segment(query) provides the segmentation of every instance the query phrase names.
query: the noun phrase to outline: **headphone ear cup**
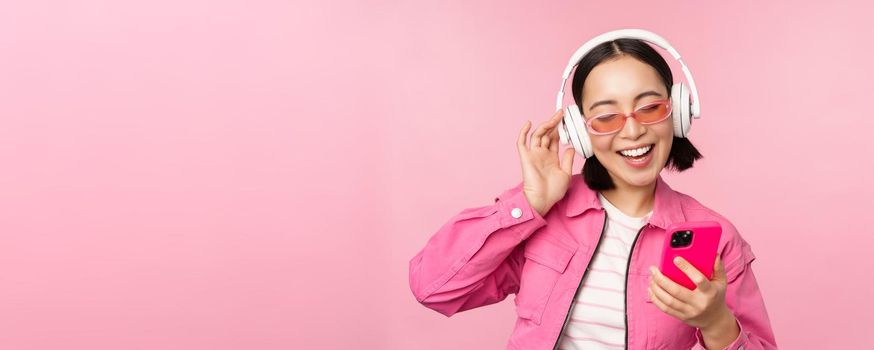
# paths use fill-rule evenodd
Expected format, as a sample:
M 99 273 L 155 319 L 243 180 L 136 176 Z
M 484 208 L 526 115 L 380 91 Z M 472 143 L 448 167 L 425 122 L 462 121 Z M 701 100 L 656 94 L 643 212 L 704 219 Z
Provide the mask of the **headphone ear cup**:
M 560 141 L 560 145 L 566 145 L 571 143 L 568 133 L 568 125 L 565 121 L 569 112 L 567 112 L 567 108 L 563 108 L 563 115 L 562 119 L 557 126 Z
M 686 139 L 689 135 L 692 121 L 691 110 L 691 96 L 690 94 L 691 90 L 683 83 L 682 96 L 682 100 L 681 104 L 683 115 L 682 122 L 683 130 L 683 134 Z
M 583 120 L 581 113 L 576 105 L 571 105 L 566 107 L 563 119 L 566 126 L 570 138 L 574 145 L 576 152 L 586 158 L 588 158 L 594 155 L 590 139 Z
M 682 138 L 686 138 L 690 129 L 691 123 L 691 117 L 690 92 L 684 83 L 677 83 L 672 86 L 671 96 L 673 124 L 674 130 L 674 136 Z

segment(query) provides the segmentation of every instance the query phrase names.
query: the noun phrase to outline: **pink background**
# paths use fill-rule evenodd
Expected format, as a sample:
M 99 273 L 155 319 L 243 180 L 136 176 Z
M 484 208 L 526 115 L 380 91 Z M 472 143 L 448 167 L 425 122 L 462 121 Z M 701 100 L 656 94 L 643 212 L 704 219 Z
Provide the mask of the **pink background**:
M 790 349 L 862 347 L 874 320 L 871 302 L 871 196 L 871 141 L 872 43 L 871 6 L 862 2 L 734 1 L 557 2 L 333 1 L 87 1 L 9 1 L 0 14 L 0 349 L 501 349 L 514 323 L 513 299 L 447 318 L 417 304 L 407 284 L 407 263 L 444 221 L 464 208 L 490 204 L 494 196 L 521 180 L 514 139 L 526 119 L 539 124 L 553 113 L 555 94 L 568 56 L 591 36 L 622 27 L 643 27 L 665 36 L 686 59 L 701 92 L 703 118 L 695 122 L 691 138 L 706 157 L 687 173 L 665 175 L 668 182 L 733 220 L 758 257 L 755 266 L 780 347 Z

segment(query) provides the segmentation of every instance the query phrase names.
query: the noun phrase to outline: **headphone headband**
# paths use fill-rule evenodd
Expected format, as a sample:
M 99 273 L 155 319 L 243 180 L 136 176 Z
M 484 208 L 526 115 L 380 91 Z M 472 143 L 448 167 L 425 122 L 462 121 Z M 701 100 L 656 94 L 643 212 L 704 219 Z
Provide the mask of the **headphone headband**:
M 574 68 L 584 56 L 596 46 L 603 43 L 622 38 L 635 39 L 643 40 L 658 46 L 670 53 L 680 64 L 690 88 L 692 97 L 692 102 L 690 111 L 691 116 L 697 119 L 700 118 L 700 105 L 696 86 L 693 78 L 689 70 L 681 58 L 680 54 L 662 37 L 652 32 L 641 29 L 620 29 L 601 34 L 584 43 L 572 56 L 562 75 L 562 83 L 558 95 L 556 103 L 556 109 L 561 109 L 563 106 L 564 91 L 567 80 Z

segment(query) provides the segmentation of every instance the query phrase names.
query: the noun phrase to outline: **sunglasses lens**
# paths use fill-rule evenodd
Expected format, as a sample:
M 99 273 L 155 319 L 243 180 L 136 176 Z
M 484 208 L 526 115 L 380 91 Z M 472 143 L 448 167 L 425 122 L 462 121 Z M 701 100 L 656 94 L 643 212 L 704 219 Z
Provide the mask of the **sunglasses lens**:
M 670 101 L 660 101 L 642 107 L 635 111 L 634 115 L 638 122 L 646 124 L 656 123 L 666 119 L 670 115 L 669 105 Z M 627 118 L 621 113 L 610 113 L 596 116 L 591 122 L 591 127 L 595 133 L 612 133 L 622 129 L 626 122 Z
M 643 123 L 650 123 L 657 122 L 667 116 L 668 112 L 668 108 L 666 103 L 658 103 L 645 106 L 635 112 L 638 120 Z
M 613 113 L 615 114 L 607 114 L 596 117 L 592 122 L 591 125 L 594 131 L 601 133 L 607 133 L 615 131 L 621 129 L 625 121 L 625 119 L 622 115 Z

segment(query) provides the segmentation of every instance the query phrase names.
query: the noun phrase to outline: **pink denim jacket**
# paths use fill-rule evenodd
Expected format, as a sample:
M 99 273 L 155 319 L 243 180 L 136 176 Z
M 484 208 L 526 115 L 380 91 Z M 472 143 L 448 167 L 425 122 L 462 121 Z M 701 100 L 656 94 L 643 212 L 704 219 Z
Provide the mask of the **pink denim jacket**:
M 545 350 L 557 348 L 557 341 L 567 323 L 570 306 L 603 232 L 606 215 L 595 192 L 588 188 L 579 174 L 572 178 L 567 194 L 543 217 L 533 210 L 523 193 L 521 183 L 498 196 L 492 205 L 465 209 L 445 223 L 409 263 L 409 282 L 416 301 L 446 316 L 498 302 L 515 293 L 517 320 L 506 349 Z M 650 301 L 647 291 L 650 278 L 649 265 L 658 266 L 666 227 L 673 222 L 711 220 L 719 222 L 724 227 L 719 249 L 728 280 L 726 303 L 738 321 L 740 335 L 725 349 L 776 349 L 775 337 L 751 265 L 755 257 L 749 245 L 728 220 L 689 196 L 672 190 L 659 175 L 656 186 L 653 214 L 634 241 L 626 275 L 626 349 L 705 349 L 701 331 L 661 311 Z

